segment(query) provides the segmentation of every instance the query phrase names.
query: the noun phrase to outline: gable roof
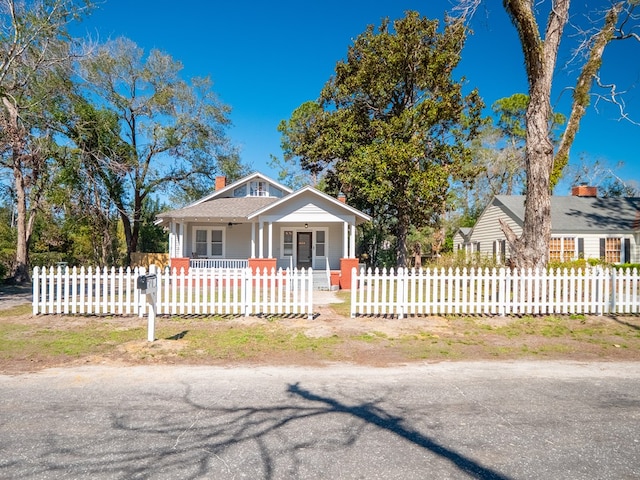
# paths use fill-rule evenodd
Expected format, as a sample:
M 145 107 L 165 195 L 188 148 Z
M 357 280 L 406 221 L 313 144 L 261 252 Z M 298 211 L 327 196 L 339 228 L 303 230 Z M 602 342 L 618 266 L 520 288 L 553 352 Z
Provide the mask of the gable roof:
M 263 180 L 275 186 L 281 190 L 286 194 L 290 194 L 293 190 L 269 177 L 258 172 L 255 172 L 238 180 L 230 184 L 219 190 L 217 190 L 206 196 L 186 206 L 185 208 L 203 203 L 218 197 L 223 197 L 230 192 L 239 186 L 248 182 L 258 180 Z
M 640 231 L 640 197 L 611 197 L 607 198 L 570 196 L 551 196 L 551 216 L 552 234 L 589 232 L 600 233 L 606 232 L 615 233 Z M 525 196 L 496 195 L 492 203 L 500 207 L 518 223 L 522 225 L 524 218 L 524 206 Z
M 328 201 L 334 206 L 355 216 L 358 223 L 369 221 L 371 218 L 366 214 L 353 207 L 352 207 L 341 201 L 318 190 L 311 186 L 306 186 L 292 194 L 278 199 L 274 202 L 265 206 L 249 215 L 249 219 L 254 218 L 258 216 L 269 212 L 281 205 L 305 194 L 308 193 Z

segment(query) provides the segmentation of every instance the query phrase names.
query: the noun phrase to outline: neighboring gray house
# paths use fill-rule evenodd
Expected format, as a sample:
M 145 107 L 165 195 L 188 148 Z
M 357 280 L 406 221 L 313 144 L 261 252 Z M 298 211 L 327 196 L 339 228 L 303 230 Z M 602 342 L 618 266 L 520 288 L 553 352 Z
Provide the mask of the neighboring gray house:
M 611 263 L 640 263 L 640 197 L 623 197 L 599 198 L 595 187 L 573 187 L 572 196 L 551 196 L 551 225 L 550 260 L 568 261 L 580 258 L 599 258 Z M 510 255 L 509 248 L 499 222 L 500 217 L 510 226 L 517 235 L 521 235 L 524 216 L 524 196 L 497 195 L 485 209 L 472 229 L 459 229 L 454 238 L 454 249 L 469 252 L 478 252 L 482 255 L 489 255 L 504 263 Z

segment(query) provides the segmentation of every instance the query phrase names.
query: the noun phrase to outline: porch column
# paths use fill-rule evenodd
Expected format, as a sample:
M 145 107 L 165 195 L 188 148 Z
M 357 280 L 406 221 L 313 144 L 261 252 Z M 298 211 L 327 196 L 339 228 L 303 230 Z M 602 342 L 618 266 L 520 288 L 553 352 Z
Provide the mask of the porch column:
M 264 259 L 264 222 L 260 220 L 259 224 L 258 235 L 259 235 L 258 244 L 259 249 L 258 258 L 262 259 L 263 257 Z
M 351 224 L 350 227 L 350 247 L 349 258 L 355 258 L 356 256 L 355 242 L 356 232 L 356 228 L 355 224 Z
M 183 257 L 187 256 L 184 250 L 184 228 L 183 224 L 178 223 L 176 226 L 176 241 L 177 257 Z
M 255 222 L 251 222 L 251 245 L 250 250 L 251 248 L 250 254 L 250 258 L 256 258 L 256 246 L 255 237 L 256 235 Z
M 268 257 L 266 258 L 273 258 L 273 222 L 268 222 Z
M 349 226 L 347 222 L 343 222 L 343 250 L 342 254 L 343 258 L 347 258 L 349 257 L 348 244 L 348 236 L 349 230 L 348 228 Z
M 169 246 L 170 259 L 172 257 L 173 257 L 177 256 L 176 241 L 175 235 L 176 235 L 175 223 L 172 221 L 170 224 Z

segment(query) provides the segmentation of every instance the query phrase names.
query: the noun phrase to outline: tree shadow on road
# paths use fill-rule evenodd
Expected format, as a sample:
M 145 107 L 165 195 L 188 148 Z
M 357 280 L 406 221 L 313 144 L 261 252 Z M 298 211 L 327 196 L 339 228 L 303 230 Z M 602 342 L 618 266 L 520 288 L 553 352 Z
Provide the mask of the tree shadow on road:
M 403 438 L 448 460 L 461 470 L 475 478 L 486 480 L 509 480 L 504 475 L 485 467 L 453 450 L 442 445 L 413 429 L 403 426 L 403 418 L 387 414 L 384 410 L 379 408 L 374 405 L 365 403 L 353 406 L 349 406 L 332 398 L 318 395 L 300 387 L 298 383 L 288 385 L 288 392 L 312 402 L 318 402 L 328 406 L 326 413 L 340 413 L 350 415 L 382 429 L 389 431 Z

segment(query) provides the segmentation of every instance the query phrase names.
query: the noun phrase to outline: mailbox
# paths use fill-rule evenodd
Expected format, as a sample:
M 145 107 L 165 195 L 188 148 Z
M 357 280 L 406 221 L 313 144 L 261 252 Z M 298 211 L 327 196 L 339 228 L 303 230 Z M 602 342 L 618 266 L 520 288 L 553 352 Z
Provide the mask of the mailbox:
M 154 273 L 149 275 L 142 275 L 137 278 L 137 288 L 143 293 L 155 293 L 157 286 L 157 277 Z

